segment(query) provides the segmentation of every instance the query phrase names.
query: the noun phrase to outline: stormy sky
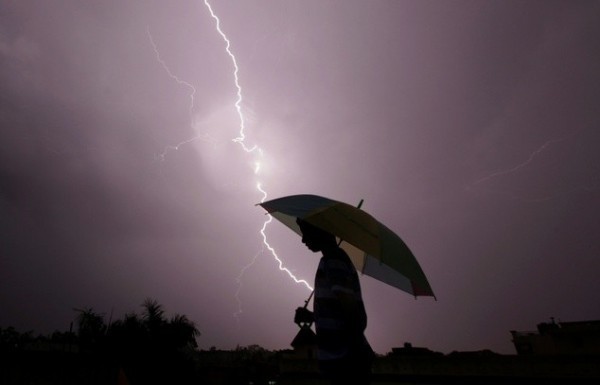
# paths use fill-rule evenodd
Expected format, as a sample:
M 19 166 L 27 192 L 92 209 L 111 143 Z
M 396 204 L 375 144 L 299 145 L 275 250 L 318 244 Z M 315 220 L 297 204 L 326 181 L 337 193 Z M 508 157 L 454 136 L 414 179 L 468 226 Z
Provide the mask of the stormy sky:
M 486 349 L 513 354 L 509 330 L 529 330 L 553 317 L 561 321 L 600 319 L 600 232 L 600 73 L 600 1 L 334 1 L 214 0 L 210 3 L 230 44 L 231 56 L 204 1 L 43 1 L 0 1 L 0 6 L 0 326 L 45 333 L 68 329 L 77 308 L 89 307 L 114 319 L 136 310 L 147 296 L 159 300 L 168 314 L 185 313 L 200 329 L 199 347 L 231 348 L 255 344 L 271 349 L 286 349 L 299 328 L 292 321 L 295 307 L 302 306 L 310 291 L 289 276 L 264 246 L 260 231 L 267 218 L 258 204 L 266 191 L 268 199 L 307 192 L 355 204 L 364 199 L 362 208 L 396 231 L 414 252 L 438 298 L 415 298 L 363 275 L 361 282 L 369 320 L 367 336 L 376 351 L 383 354 L 405 342 L 443 352 Z M 286 269 L 312 284 L 318 260 L 290 230 L 273 221 L 264 232 Z

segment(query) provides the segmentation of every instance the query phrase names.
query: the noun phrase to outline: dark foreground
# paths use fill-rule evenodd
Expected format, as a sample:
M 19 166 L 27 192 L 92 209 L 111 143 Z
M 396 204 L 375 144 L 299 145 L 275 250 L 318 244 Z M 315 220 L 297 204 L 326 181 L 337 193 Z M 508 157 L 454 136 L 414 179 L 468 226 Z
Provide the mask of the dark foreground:
M 285 384 L 289 385 L 326 384 L 318 376 L 314 360 L 299 358 L 289 351 L 271 352 L 264 350 L 239 349 L 234 351 L 203 351 L 190 353 L 185 360 L 173 360 L 161 356 L 159 360 L 129 361 L 124 365 L 113 357 L 62 351 L 22 351 L 4 352 L 0 357 L 0 385 L 29 384 L 100 385 L 183 384 Z M 391 384 L 561 384 L 597 384 L 600 379 L 600 356 L 526 356 L 472 353 L 423 356 L 396 356 L 391 354 L 377 359 L 374 365 L 373 385 Z

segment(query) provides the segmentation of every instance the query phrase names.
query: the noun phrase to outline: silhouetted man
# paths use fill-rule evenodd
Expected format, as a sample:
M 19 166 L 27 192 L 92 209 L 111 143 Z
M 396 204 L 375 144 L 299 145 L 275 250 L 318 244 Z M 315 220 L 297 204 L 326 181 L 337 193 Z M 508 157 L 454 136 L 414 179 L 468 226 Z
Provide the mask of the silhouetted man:
M 319 366 L 321 372 L 334 384 L 369 384 L 371 369 L 374 354 L 363 333 L 368 322 L 362 298 L 360 284 L 356 270 L 345 251 L 339 247 L 333 235 L 298 218 L 297 222 L 302 232 L 302 241 L 312 252 L 323 252 L 317 271 L 315 279 L 313 312 L 301 307 L 296 310 L 295 320 L 305 320 L 313 316 L 316 330 Z

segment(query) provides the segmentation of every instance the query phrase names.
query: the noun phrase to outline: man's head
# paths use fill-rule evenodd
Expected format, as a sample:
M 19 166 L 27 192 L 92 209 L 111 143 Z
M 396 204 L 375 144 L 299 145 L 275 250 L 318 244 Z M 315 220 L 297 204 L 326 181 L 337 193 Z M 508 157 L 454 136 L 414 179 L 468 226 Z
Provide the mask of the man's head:
M 311 251 L 316 252 L 321 251 L 327 248 L 336 246 L 336 239 L 334 235 L 319 228 L 303 220 L 298 218 L 296 221 L 299 226 L 302 233 L 302 241 Z

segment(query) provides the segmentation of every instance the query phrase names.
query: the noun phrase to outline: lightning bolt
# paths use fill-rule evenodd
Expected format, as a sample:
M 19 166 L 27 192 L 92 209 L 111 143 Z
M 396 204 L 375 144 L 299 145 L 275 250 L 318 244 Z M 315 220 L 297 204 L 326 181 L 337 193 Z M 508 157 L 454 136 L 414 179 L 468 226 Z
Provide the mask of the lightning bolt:
M 147 34 L 154 51 L 156 58 L 170 78 L 174 80 L 178 84 L 184 86 L 190 90 L 190 103 L 188 112 L 190 121 L 190 127 L 193 127 L 193 112 L 195 104 L 195 99 L 196 89 L 193 85 L 186 81 L 181 79 L 171 71 L 166 62 L 162 58 L 148 26 L 147 29 Z M 214 144 L 217 142 L 207 134 L 200 134 L 188 139 L 180 142 L 174 145 L 167 145 L 157 157 L 159 160 L 164 161 L 166 156 L 169 151 L 177 151 L 182 146 L 197 140 L 202 140 Z
M 259 149 L 256 145 L 250 148 L 245 145 L 245 133 L 246 121 L 242 109 L 242 89 L 239 80 L 239 69 L 236 58 L 231 49 L 231 45 L 230 41 L 220 27 L 220 20 L 214 12 L 208 0 L 204 0 L 204 3 L 208 9 L 212 18 L 214 19 L 217 31 L 225 43 L 225 50 L 230 58 L 234 68 L 233 74 L 235 86 L 237 91 L 237 98 L 235 102 L 235 107 L 240 123 L 239 136 L 231 140 L 241 145 L 246 152 L 253 152 Z
M 550 140 L 545 143 L 540 147 L 532 153 L 530 155 L 527 160 L 509 169 L 495 172 L 484 177 L 470 184 L 471 185 L 466 188 L 469 189 L 476 185 L 480 184 L 493 178 L 513 173 L 525 167 L 533 161 L 535 157 L 545 150 L 553 143 L 559 142 L 564 140 L 564 138 Z
M 261 160 L 264 151 L 257 145 L 249 147 L 246 143 L 246 121 L 242 107 L 243 100 L 242 91 L 239 79 L 239 68 L 236 58 L 231 49 L 231 43 L 221 28 L 221 23 L 208 1 L 204 0 L 204 3 L 215 22 L 216 30 L 225 43 L 225 51 L 230 58 L 234 68 L 233 76 L 236 93 L 235 109 L 240 123 L 238 136 L 231 140 L 240 145 L 245 152 L 255 155 L 253 172 L 257 179 L 261 168 Z M 267 250 L 278 264 L 279 270 L 287 274 L 295 283 L 304 285 L 309 291 L 314 290 L 306 280 L 297 278 L 283 263 L 273 247 L 269 244 L 265 230 L 272 220 L 272 216 L 268 215 L 259 232 L 262 238 L 263 247 L 254 256 L 249 264 L 243 267 L 237 278 L 238 288 L 235 294 L 238 305 L 238 310 L 234 315 L 238 320 L 243 311 L 240 296 L 242 284 L 242 279 L 246 271 L 253 266 L 259 256 Z M 173 73 L 161 56 L 149 28 L 147 28 L 148 37 L 154 51 L 157 60 L 161 65 L 169 77 L 179 84 L 189 89 L 190 104 L 188 112 L 190 119 L 190 125 L 193 129 L 193 114 L 195 103 L 196 88 L 190 83 L 182 79 Z M 217 142 L 207 134 L 200 134 L 173 145 L 167 145 L 157 157 L 163 162 L 169 151 L 177 151 L 182 146 L 197 140 L 213 143 Z M 261 203 L 265 201 L 268 195 L 258 180 L 256 188 L 261 195 Z
M 236 279 L 238 287 L 235 293 L 235 297 L 238 304 L 238 310 L 234 314 L 234 316 L 238 322 L 239 327 L 240 316 L 243 312 L 242 307 L 242 302 L 240 298 L 241 288 L 242 290 L 243 283 L 242 279 L 246 271 L 247 270 L 254 265 L 259 255 L 265 251 L 263 246 L 254 256 L 250 263 L 249 263 L 241 269 L 240 273 Z
M 226 45 L 225 49 L 232 62 L 234 69 L 233 75 L 234 79 L 234 83 L 237 91 L 236 96 L 235 107 L 240 123 L 240 129 L 237 137 L 231 140 L 240 145 L 245 152 L 258 155 L 254 163 L 254 173 L 257 177 L 261 169 L 261 164 L 260 159 L 263 155 L 263 150 L 256 145 L 248 147 L 245 142 L 245 137 L 246 120 L 242 108 L 243 97 L 242 96 L 242 89 L 239 80 L 239 68 L 236 57 L 231 50 L 231 43 L 220 27 L 220 20 L 214 12 L 209 2 L 205 0 L 204 2 L 216 24 L 216 30 L 222 38 Z M 268 250 L 278 264 L 279 269 L 287 274 L 295 283 L 305 285 L 311 292 L 313 289 L 307 281 L 302 279 L 298 279 L 290 270 L 284 267 L 283 262 L 279 257 L 274 249 L 268 242 L 266 232 L 267 225 L 272 221 L 272 216 L 268 215 L 260 231 L 263 243 L 263 247 L 253 258 L 251 262 L 242 269 L 237 279 L 239 286 L 235 296 L 240 306 L 237 315 L 241 314 L 241 302 L 239 299 L 239 294 L 241 287 L 241 282 L 245 271 L 251 267 L 256 261 L 259 255 Z M 196 89 L 193 85 L 174 74 L 166 63 L 162 58 L 155 42 L 149 28 L 147 28 L 147 32 L 149 40 L 152 46 L 157 60 L 161 65 L 169 77 L 174 80 L 177 84 L 184 86 L 190 90 L 190 101 L 189 110 L 190 122 L 192 121 L 195 102 L 194 98 L 196 93 Z M 180 142 L 174 145 L 168 145 L 157 157 L 163 161 L 170 150 L 178 150 L 182 146 L 197 140 L 202 140 L 213 143 L 217 142 L 207 134 L 201 134 Z M 264 202 L 267 198 L 268 194 L 262 187 L 261 183 L 257 181 L 256 188 L 262 195 L 260 202 Z
M 560 192 L 538 197 L 524 197 L 508 191 L 488 191 L 492 193 L 508 196 L 513 199 L 528 202 L 543 202 L 582 191 L 592 192 L 598 190 L 598 180 L 593 180 L 588 184 L 575 187 Z M 557 139 L 553 139 L 546 142 L 536 150 L 524 161 L 511 168 L 495 172 L 477 180 L 464 189 L 469 190 L 475 186 L 483 183 L 495 178 L 513 173 L 525 167 L 534 161 L 535 158 L 541 153 L 549 148 L 552 144 L 565 140 L 565 138 L 561 138 Z
M 234 69 L 233 74 L 237 97 L 235 103 L 235 107 L 240 123 L 240 127 L 238 136 L 232 140 L 240 145 L 245 152 L 249 153 L 256 154 L 254 165 L 254 173 L 258 181 L 258 177 L 261 167 L 260 159 L 263 155 L 263 150 L 256 145 L 250 147 L 246 145 L 245 138 L 246 120 L 243 113 L 242 106 L 243 101 L 242 90 L 239 79 L 239 68 L 236 58 L 231 49 L 231 42 L 221 28 L 221 23 L 208 0 L 203 1 L 215 23 L 216 30 L 223 40 L 225 44 L 225 51 L 230 58 Z M 233 315 L 237 318 L 242 312 L 241 300 L 239 296 L 241 290 L 243 274 L 256 262 L 259 255 L 268 250 L 277 263 L 280 271 L 285 272 L 296 284 L 302 284 L 312 291 L 313 290 L 309 283 L 302 279 L 298 279 L 290 270 L 286 268 L 274 249 L 267 240 L 266 229 L 269 224 L 272 220 L 272 216 L 268 215 L 259 232 L 262 237 L 263 247 L 254 257 L 251 262 L 242 269 L 237 279 L 238 285 L 238 289 L 236 293 L 236 299 L 239 305 L 238 311 Z M 262 204 L 267 198 L 268 194 L 263 188 L 259 180 L 256 184 L 257 191 L 261 193 L 262 197 L 260 201 Z

